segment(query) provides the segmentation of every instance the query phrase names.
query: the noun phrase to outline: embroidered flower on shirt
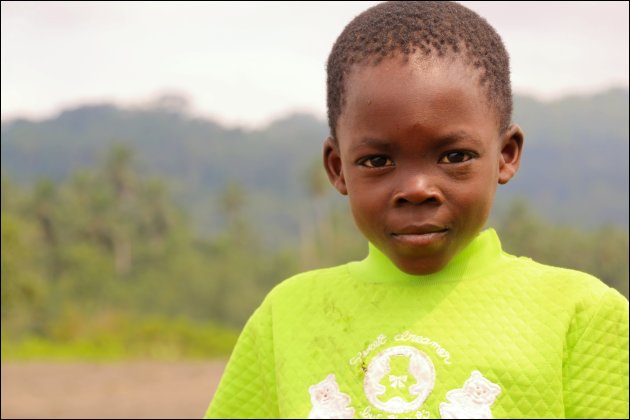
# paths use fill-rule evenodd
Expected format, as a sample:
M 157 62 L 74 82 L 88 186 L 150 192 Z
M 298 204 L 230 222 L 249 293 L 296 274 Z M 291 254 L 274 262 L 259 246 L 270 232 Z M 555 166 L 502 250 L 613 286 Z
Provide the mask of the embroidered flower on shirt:
M 309 392 L 311 397 L 312 409 L 309 415 L 308 419 L 350 419 L 354 417 L 355 409 L 347 406 L 352 402 L 348 395 L 341 393 L 334 374 L 330 374 L 324 381 L 309 387 Z
M 470 377 L 465 383 L 463 388 L 452 390 L 447 393 L 446 397 L 449 402 L 444 402 L 440 404 L 440 414 L 443 419 L 468 419 L 472 418 L 485 419 L 489 419 L 493 418 L 490 409 L 491 405 L 495 402 L 496 398 L 501 392 L 501 388 L 484 377 L 480 372 L 475 370 Z

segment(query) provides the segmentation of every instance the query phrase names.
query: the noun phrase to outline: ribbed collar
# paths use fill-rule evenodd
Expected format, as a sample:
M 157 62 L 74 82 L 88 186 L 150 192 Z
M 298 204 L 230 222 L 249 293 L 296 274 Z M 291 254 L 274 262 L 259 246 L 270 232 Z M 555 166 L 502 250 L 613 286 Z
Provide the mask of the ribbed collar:
M 475 277 L 488 272 L 500 259 L 502 252 L 500 241 L 494 229 L 487 229 L 479 234 L 473 241 L 450 261 L 447 266 L 438 272 L 428 275 L 411 275 L 402 271 L 384 254 L 370 242 L 368 255 L 364 260 L 348 264 L 348 268 L 352 276 L 360 280 L 373 283 L 420 282 L 424 283 L 431 282 L 446 282 L 459 280 L 465 277 Z

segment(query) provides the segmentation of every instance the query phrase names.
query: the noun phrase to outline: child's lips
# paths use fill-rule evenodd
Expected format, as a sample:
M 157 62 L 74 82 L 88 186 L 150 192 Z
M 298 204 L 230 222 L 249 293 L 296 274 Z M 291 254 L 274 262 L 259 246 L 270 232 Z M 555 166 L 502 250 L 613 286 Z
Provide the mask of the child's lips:
M 426 246 L 432 244 L 447 236 L 448 228 L 441 226 L 430 224 L 424 224 L 422 225 L 414 225 L 406 226 L 391 233 L 391 236 L 398 242 L 409 245 L 418 246 Z
M 419 235 L 437 233 L 444 232 L 448 230 L 448 228 L 442 225 L 426 223 L 422 224 L 412 224 L 403 226 L 403 227 L 392 229 L 392 235 Z

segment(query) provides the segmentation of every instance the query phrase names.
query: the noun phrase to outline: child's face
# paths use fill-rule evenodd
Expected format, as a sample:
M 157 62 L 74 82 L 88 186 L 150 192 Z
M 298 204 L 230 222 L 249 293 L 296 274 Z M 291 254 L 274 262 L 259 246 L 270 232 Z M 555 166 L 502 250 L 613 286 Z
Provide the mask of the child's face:
M 429 274 L 440 270 L 479 233 L 488 218 L 498 183 L 506 183 L 518 169 L 522 144 L 522 133 L 519 127 L 512 125 L 503 135 L 499 132 L 496 114 L 490 107 L 472 72 L 458 60 L 428 64 L 411 58 L 406 64 L 397 57 L 385 60 L 377 66 L 365 65 L 354 69 L 346 82 L 346 101 L 337 125 L 338 144 L 328 138 L 324 148 L 325 164 L 330 180 L 340 192 L 348 195 L 354 219 L 361 232 L 402 270 L 412 274 Z

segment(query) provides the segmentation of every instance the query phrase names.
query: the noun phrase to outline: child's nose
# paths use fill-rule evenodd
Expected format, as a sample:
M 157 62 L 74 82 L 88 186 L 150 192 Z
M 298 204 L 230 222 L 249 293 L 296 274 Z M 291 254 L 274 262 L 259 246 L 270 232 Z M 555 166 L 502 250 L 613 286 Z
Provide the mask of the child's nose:
M 431 176 L 425 173 L 413 173 L 415 174 L 405 176 L 404 180 L 400 184 L 400 189 L 394 196 L 394 204 L 397 206 L 412 204 L 411 205 L 438 203 L 442 201 L 442 196 L 439 189 Z

